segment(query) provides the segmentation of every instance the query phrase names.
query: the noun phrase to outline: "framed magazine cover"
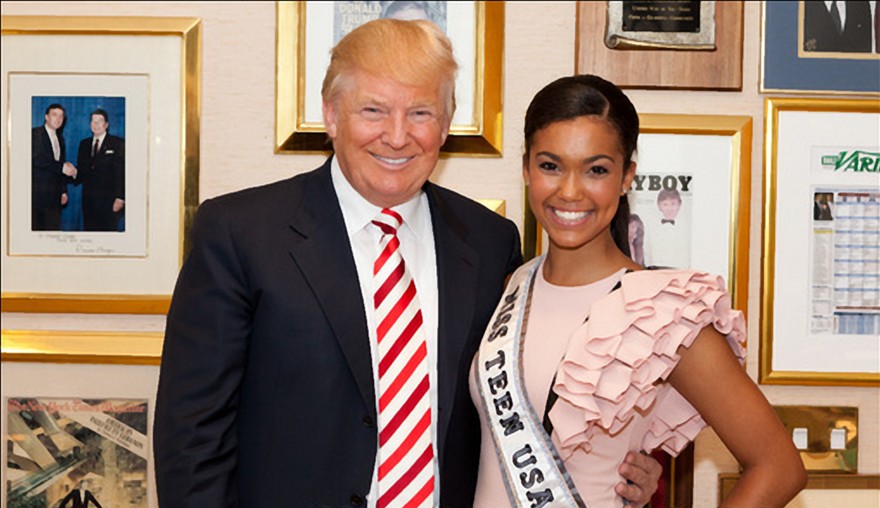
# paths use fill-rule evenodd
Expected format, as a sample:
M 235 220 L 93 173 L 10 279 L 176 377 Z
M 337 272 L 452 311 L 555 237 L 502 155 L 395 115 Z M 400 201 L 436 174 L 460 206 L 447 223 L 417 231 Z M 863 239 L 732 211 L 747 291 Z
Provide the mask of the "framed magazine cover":
M 138 508 L 155 508 L 156 502 L 150 427 L 152 423 L 158 368 L 151 366 L 86 365 L 75 364 L 3 363 L 0 421 L 4 443 L 2 457 L 4 485 L 2 491 L 3 506 L 78 506 L 70 496 L 88 498 L 88 494 L 103 507 L 123 505 Z
M 0 262 L 2 266 L 2 307 L 4 312 L 103 313 L 165 313 L 184 253 L 187 227 L 198 205 L 200 20 L 192 18 L 2 16 L 2 75 L 5 93 L 2 97 L 2 159 L 0 205 Z M 96 116 L 105 123 L 100 145 L 90 146 L 99 133 L 92 125 Z M 94 208 L 109 216 L 110 226 L 96 223 Z M 78 167 L 73 177 L 57 169 L 60 165 Z M 61 115 L 58 129 L 48 124 L 50 115 Z M 108 191 L 105 176 L 112 173 L 116 181 Z M 104 201 L 110 192 L 112 207 Z M 119 51 L 106 51 L 109 44 Z
M 843 22 L 847 36 L 829 35 L 825 26 L 830 20 L 830 7 L 821 2 L 764 1 L 762 17 L 760 91 L 764 93 L 880 94 L 880 59 L 873 30 L 876 2 L 859 2 L 853 12 L 848 12 Z
M 412 2 L 365 0 L 351 0 L 332 2 L 277 2 L 275 144 L 275 153 L 309 153 L 329 151 L 330 147 L 323 124 L 320 89 L 325 71 L 329 64 L 330 50 L 340 38 L 361 24 L 380 17 L 423 18 L 436 22 L 450 38 L 459 68 L 455 89 L 456 109 L 448 138 L 442 149 L 443 154 L 470 156 L 500 156 L 502 148 L 502 80 L 504 25 L 504 3 L 477 1 L 456 2 L 438 1 L 421 2 L 422 10 L 413 13 Z M 409 5 L 406 12 L 395 10 L 397 6 Z
M 770 384 L 834 385 L 879 385 L 880 377 L 880 213 L 880 103 L 871 99 L 837 99 L 771 98 L 765 99 L 764 188 L 761 312 L 760 382 Z

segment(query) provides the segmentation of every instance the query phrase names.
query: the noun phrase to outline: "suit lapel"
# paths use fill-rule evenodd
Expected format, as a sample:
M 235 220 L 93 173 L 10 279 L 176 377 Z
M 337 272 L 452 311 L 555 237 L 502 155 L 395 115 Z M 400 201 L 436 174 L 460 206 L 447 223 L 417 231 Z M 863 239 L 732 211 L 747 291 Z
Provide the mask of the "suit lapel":
M 343 353 L 346 358 L 368 410 L 375 416 L 375 399 L 368 334 L 357 270 L 342 215 L 330 176 L 330 165 L 329 160 L 322 168 L 304 177 L 306 181 L 297 189 L 302 193 L 293 199 L 302 205 L 295 211 L 290 221 L 292 241 L 290 253 L 322 308 Z
M 437 254 L 438 298 L 438 372 L 439 384 L 438 445 L 442 447 L 445 440 L 459 381 L 468 377 L 460 375 L 463 369 L 467 369 L 471 359 L 461 357 L 467 345 L 474 313 L 478 267 L 478 256 L 465 242 L 467 228 L 455 213 L 451 210 L 433 185 L 429 183 L 425 187 L 429 200 Z M 441 453 L 440 458 L 442 466 L 443 457 Z

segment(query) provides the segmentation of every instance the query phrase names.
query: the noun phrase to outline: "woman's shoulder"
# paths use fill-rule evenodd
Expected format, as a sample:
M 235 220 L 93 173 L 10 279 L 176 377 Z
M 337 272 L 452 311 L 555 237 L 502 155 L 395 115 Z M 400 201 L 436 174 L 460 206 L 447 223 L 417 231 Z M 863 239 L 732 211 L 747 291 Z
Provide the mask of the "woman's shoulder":
M 643 444 L 652 447 L 662 446 L 669 451 L 679 451 L 703 425 L 695 411 L 675 392 L 658 404 L 654 404 L 658 386 L 669 376 L 679 360 L 678 347 L 689 347 L 704 327 L 712 326 L 725 336 L 730 346 L 740 361 L 744 361 L 746 329 L 742 312 L 733 309 L 722 277 L 691 269 L 648 269 L 629 272 L 623 276 L 619 288 L 593 304 L 590 320 L 573 335 L 553 388 L 564 402 L 553 408 L 558 418 L 574 425 L 556 425 L 560 441 L 565 448 L 589 447 L 583 437 L 598 426 L 613 434 L 628 424 L 637 411 L 651 411 L 657 428 L 663 428 L 652 442 Z

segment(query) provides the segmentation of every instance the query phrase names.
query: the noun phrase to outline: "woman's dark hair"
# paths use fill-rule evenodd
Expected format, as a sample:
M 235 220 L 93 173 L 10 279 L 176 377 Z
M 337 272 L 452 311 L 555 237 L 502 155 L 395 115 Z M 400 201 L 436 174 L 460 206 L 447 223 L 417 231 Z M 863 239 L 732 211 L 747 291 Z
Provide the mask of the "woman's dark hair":
M 616 129 L 624 159 L 624 169 L 628 168 L 637 146 L 639 127 L 639 118 L 634 106 L 627 97 L 616 85 L 595 75 L 576 75 L 557 79 L 546 86 L 535 95 L 526 111 L 524 130 L 525 162 L 527 162 L 535 133 L 553 123 L 574 119 L 583 116 L 597 116 L 605 120 Z M 611 233 L 617 247 L 629 257 L 628 230 L 630 212 L 627 195 L 620 196 L 618 209 L 611 223 Z

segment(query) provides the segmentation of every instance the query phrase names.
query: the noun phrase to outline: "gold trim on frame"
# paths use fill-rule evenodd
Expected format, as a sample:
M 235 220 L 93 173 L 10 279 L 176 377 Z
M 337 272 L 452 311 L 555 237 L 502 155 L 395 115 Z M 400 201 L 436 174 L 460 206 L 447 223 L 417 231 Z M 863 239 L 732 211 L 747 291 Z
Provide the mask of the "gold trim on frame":
M 506 217 L 506 201 L 502 199 L 477 199 L 476 201 L 480 203 L 503 217 Z
M 728 257 L 730 261 L 727 276 L 728 285 L 732 298 L 734 307 L 746 313 L 748 300 L 748 273 L 750 194 L 752 119 L 748 116 L 645 114 L 640 114 L 640 134 L 716 135 L 731 137 L 731 163 L 730 174 L 731 210 L 728 218 L 730 231 Z M 527 193 L 524 197 L 525 209 L 525 236 L 529 243 L 525 245 L 524 252 L 533 254 L 527 258 L 543 254 L 543 229 L 536 220 L 529 207 Z
M 181 188 L 179 208 L 178 266 L 180 266 L 189 247 L 188 232 L 199 203 L 199 185 L 201 82 L 201 21 L 197 18 L 173 17 L 120 17 L 50 16 L 2 16 L 2 35 L 84 35 L 179 36 L 181 40 L 181 129 L 180 184 Z M 167 313 L 171 295 L 67 295 L 36 293 L 2 293 L 2 312 L 25 312 L 159 314 Z
M 500 157 L 502 149 L 502 81 L 504 22 L 504 2 L 475 1 L 476 51 L 474 94 L 474 118 L 469 126 L 453 126 L 441 152 L 442 156 Z M 276 62 L 275 153 L 328 153 L 330 148 L 323 124 L 304 122 L 305 58 L 306 53 L 305 34 L 305 2 L 278 1 L 276 5 L 277 22 L 276 35 Z
M 864 475 L 832 473 L 808 474 L 807 484 L 804 490 L 875 490 L 880 489 L 880 475 Z M 733 473 L 719 473 L 718 478 L 718 503 L 723 502 L 733 489 L 741 475 Z
M 10 361 L 54 363 L 122 364 L 139 365 L 159 365 L 161 357 L 163 340 L 163 333 L 143 332 L 89 332 L 4 330 L 0 335 L 1 351 L 0 358 L 4 362 Z
M 773 344 L 775 260 L 776 246 L 775 225 L 776 221 L 778 133 L 779 112 L 785 110 L 815 112 L 867 112 L 880 113 L 880 102 L 870 99 L 821 99 L 799 98 L 766 98 L 764 112 L 765 119 L 763 204 L 762 234 L 761 321 L 759 325 L 761 332 L 759 382 L 763 384 L 798 385 L 875 386 L 880 385 L 880 374 L 868 373 L 853 373 L 786 371 L 773 370 L 772 355 Z

